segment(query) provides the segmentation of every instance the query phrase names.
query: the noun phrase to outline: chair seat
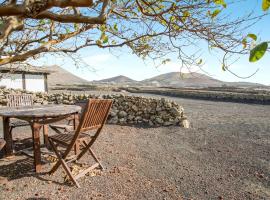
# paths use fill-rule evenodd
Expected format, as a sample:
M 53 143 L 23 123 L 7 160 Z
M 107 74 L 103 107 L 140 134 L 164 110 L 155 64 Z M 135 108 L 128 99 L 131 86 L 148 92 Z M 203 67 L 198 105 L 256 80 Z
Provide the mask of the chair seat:
M 74 137 L 74 131 L 70 132 L 72 133 L 60 134 L 49 136 L 50 139 L 57 143 L 59 143 L 65 145 L 69 145 L 71 141 Z M 85 133 L 80 133 L 80 136 L 79 134 L 78 140 L 82 140 L 90 137 L 93 137 Z
M 29 122 L 23 120 L 17 119 L 11 119 L 10 122 L 10 127 L 14 127 L 13 128 L 15 127 L 28 126 L 30 125 Z
M 59 124 L 54 124 L 50 125 L 51 128 L 55 128 L 67 130 L 72 130 L 74 126 L 73 125 Z

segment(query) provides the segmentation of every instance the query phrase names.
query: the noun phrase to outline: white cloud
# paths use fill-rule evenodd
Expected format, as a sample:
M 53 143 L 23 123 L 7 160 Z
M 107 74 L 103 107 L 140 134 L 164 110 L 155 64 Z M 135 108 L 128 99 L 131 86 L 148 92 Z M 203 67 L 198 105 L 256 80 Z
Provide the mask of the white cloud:
M 83 58 L 84 62 L 91 66 L 95 67 L 99 67 L 100 65 L 104 64 L 109 61 L 109 60 L 113 58 L 112 55 L 108 54 L 99 54 L 95 55 L 86 57 Z

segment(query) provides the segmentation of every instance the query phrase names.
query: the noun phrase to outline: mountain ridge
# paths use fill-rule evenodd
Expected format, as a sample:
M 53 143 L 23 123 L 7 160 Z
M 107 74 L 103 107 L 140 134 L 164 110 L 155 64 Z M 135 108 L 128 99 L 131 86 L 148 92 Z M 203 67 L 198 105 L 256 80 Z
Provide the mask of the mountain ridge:
M 99 80 L 95 80 L 92 82 L 103 83 L 108 83 L 112 82 L 117 83 L 126 83 L 139 82 L 137 81 L 132 79 L 126 76 L 122 75 L 117 75 L 119 76 L 116 76 L 109 78 Z
M 117 76 L 100 80 L 88 81 L 84 79 L 79 77 L 57 65 L 52 65 L 54 66 L 43 67 L 43 69 L 47 69 L 53 71 L 48 77 L 48 81 L 49 87 L 60 85 L 88 84 L 106 84 L 125 85 L 129 85 L 134 84 L 134 86 L 141 86 L 164 87 L 174 87 L 178 88 L 185 87 L 220 87 L 224 86 L 235 87 L 264 87 L 265 85 L 257 83 L 245 82 L 224 82 L 204 74 L 194 72 L 190 73 L 171 72 L 155 76 L 151 78 L 145 79 L 141 81 L 137 81 L 130 78 L 126 76 L 122 75 Z

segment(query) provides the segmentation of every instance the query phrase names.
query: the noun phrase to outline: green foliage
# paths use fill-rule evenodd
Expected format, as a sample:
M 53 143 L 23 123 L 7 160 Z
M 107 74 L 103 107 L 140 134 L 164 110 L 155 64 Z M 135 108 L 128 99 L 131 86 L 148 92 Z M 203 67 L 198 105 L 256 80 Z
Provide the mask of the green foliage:
M 225 71 L 226 71 L 226 67 L 224 63 L 222 65 L 222 70 Z
M 245 49 L 247 46 L 247 38 L 251 38 L 252 40 L 257 41 L 257 36 L 254 34 L 251 33 L 249 34 L 242 40 L 243 48 Z
M 183 16 L 182 19 L 184 23 L 186 21 L 189 16 L 190 18 L 190 14 L 187 10 L 183 12 Z
M 225 9 L 227 6 L 227 5 L 224 0 L 213 0 L 216 5 L 222 5 Z
M 267 11 L 270 7 L 270 0 L 263 0 L 262 3 L 262 7 L 263 11 Z
M 268 46 L 268 43 L 266 42 L 262 42 L 264 43 L 261 43 L 255 47 L 250 51 L 250 55 L 249 60 L 251 62 L 255 62 L 261 59 L 264 55 L 267 50 Z
M 115 31 L 118 31 L 118 27 L 116 22 L 113 27 Z
M 218 9 L 217 9 L 215 10 L 211 13 L 210 14 L 211 18 L 213 19 L 222 11 Z
M 100 40 L 103 44 L 108 43 L 108 37 L 105 33 L 104 31 L 101 35 Z
M 71 31 L 69 27 L 65 27 L 65 29 L 66 33 L 70 33 Z
M 245 37 L 242 41 L 243 47 L 244 50 L 247 46 L 247 39 Z
M 78 31 L 79 29 L 79 25 L 76 23 L 74 23 L 74 27 L 75 31 Z
M 257 36 L 254 34 L 249 34 L 246 36 L 254 40 L 255 41 L 257 41 Z

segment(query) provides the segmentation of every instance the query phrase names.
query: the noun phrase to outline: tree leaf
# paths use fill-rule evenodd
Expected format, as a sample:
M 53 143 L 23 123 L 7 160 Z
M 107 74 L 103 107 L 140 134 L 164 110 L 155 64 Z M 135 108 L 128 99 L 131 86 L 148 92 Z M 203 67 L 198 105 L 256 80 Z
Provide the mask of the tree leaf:
M 187 10 L 183 12 L 183 16 L 182 19 L 184 23 L 190 15 L 190 14 Z
M 39 22 L 40 25 L 45 25 L 46 23 L 45 19 L 41 19 Z
M 222 70 L 225 71 L 226 71 L 226 67 L 224 63 L 222 65 Z
M 65 27 L 65 29 L 66 33 L 70 33 L 71 31 L 69 27 Z
M 227 6 L 227 5 L 224 0 L 214 0 L 214 3 L 217 5 L 222 5 L 225 9 Z
M 101 31 L 104 32 L 105 32 L 107 28 L 106 25 L 101 25 L 100 28 Z
M 201 65 L 203 61 L 201 58 L 197 63 L 199 65 Z
M 103 39 L 103 44 L 108 43 L 108 36 L 106 34 Z
M 245 37 L 242 41 L 243 47 L 244 50 L 247 46 L 247 39 Z
M 270 0 L 263 0 L 262 3 L 262 7 L 263 11 L 267 11 L 270 7 Z
M 254 34 L 249 34 L 246 36 L 254 40 L 255 42 L 257 40 L 257 36 Z
M 221 11 L 222 10 L 216 9 L 216 11 L 215 9 L 211 15 L 211 17 L 212 19 L 216 17 Z
M 266 42 L 262 42 L 264 43 L 261 43 L 255 47 L 250 51 L 250 55 L 249 60 L 251 62 L 255 62 L 261 59 L 264 55 L 268 47 L 268 43 Z
M 101 41 L 99 39 L 98 41 L 97 39 L 96 44 L 101 45 Z
M 79 25 L 76 23 L 74 23 L 74 28 L 77 32 L 79 29 Z
M 113 27 L 115 31 L 118 31 L 118 27 L 116 22 Z

